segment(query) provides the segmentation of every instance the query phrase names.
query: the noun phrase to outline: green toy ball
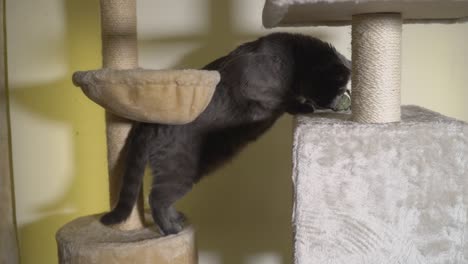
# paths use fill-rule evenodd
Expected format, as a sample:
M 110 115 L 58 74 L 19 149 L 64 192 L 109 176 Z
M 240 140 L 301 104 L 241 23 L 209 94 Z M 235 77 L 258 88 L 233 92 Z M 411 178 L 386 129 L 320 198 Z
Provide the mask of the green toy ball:
M 346 93 L 339 97 L 336 102 L 332 109 L 332 110 L 337 111 L 346 111 L 350 109 L 351 105 L 351 98 L 349 93 L 347 91 Z

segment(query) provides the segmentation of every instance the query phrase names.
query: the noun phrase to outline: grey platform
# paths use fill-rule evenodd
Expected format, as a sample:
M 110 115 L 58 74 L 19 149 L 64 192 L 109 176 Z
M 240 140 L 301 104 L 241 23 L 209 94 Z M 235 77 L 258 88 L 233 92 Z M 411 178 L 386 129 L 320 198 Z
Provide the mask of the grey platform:
M 302 115 L 296 119 L 293 156 L 293 177 L 295 192 L 293 219 L 295 230 L 295 263 L 345 264 L 426 263 L 436 264 L 447 263 L 468 264 L 467 227 L 468 199 L 468 124 L 416 106 L 405 106 L 402 110 L 402 122 L 386 124 L 360 124 L 349 121 L 350 116 L 346 114 L 324 114 L 311 117 Z

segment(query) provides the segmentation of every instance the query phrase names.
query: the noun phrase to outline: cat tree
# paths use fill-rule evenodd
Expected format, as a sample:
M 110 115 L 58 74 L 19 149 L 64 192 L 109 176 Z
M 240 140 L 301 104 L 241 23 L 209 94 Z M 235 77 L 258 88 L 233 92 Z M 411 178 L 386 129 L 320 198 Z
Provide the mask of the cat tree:
M 106 109 L 106 126 L 110 197 L 110 204 L 112 208 L 118 199 L 125 158 L 124 145 L 133 121 L 152 122 L 170 124 L 184 124 L 192 121 L 203 111 L 210 101 L 220 77 L 217 71 L 186 70 L 149 70 L 138 68 L 136 17 L 136 0 L 101 0 L 102 51 L 103 55 L 103 69 L 91 71 L 74 73 L 73 82 L 82 88 L 83 92 L 92 100 Z M 79 218 L 67 224 L 58 231 L 56 236 L 60 263 L 125 263 L 192 264 L 198 262 L 193 229 L 189 225 L 177 235 L 162 237 L 156 232 L 154 224 L 145 225 L 142 197 L 133 209 L 131 216 L 124 223 L 111 227 L 106 227 L 99 222 L 100 215 L 96 215 Z
M 456 0 L 267 0 L 263 12 L 263 22 L 266 27 L 317 25 L 341 25 L 352 24 L 352 116 L 345 114 L 323 114 L 316 118 L 301 116 L 296 119 L 293 152 L 293 177 L 295 199 L 293 213 L 295 263 L 360 264 L 391 263 L 468 263 L 468 231 L 468 124 L 441 115 L 416 106 L 400 107 L 401 38 L 402 23 L 435 22 L 448 23 L 468 17 L 468 0 Z

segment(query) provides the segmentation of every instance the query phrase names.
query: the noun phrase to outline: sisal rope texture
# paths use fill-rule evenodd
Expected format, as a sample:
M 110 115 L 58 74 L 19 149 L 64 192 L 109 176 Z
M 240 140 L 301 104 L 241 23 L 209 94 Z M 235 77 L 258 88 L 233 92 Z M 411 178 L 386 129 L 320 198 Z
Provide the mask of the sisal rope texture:
M 136 8 L 136 0 L 101 0 L 101 17 L 102 39 L 103 68 L 130 69 L 138 67 L 137 29 Z M 117 116 L 109 112 L 106 112 L 106 128 L 107 148 L 109 179 L 110 200 L 111 208 L 113 208 L 118 200 L 125 164 L 125 153 L 124 146 L 133 122 Z M 143 201 L 141 193 L 139 200 L 133 209 L 131 214 L 125 222 L 115 227 L 121 230 L 131 230 L 143 228 Z
M 391 13 L 353 15 L 352 28 L 352 104 L 353 120 L 362 123 L 383 123 L 396 122 L 400 121 L 401 115 L 400 105 L 401 67 L 401 46 L 402 24 L 401 14 Z

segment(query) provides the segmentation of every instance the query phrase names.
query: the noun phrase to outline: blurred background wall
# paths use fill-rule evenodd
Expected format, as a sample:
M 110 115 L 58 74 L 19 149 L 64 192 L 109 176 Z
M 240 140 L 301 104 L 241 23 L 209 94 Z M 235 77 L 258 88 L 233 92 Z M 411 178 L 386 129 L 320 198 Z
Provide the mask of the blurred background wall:
M 7 36 L 12 139 L 12 151 L 19 239 L 22 263 L 56 263 L 55 231 L 63 224 L 76 217 L 108 210 L 108 204 L 103 110 L 85 97 L 80 90 L 72 85 L 70 76 L 74 71 L 99 68 L 101 64 L 98 0 L 7 0 Z M 291 264 L 292 230 L 290 226 L 292 201 L 291 166 L 292 118 L 286 115 L 265 136 L 242 152 L 234 161 L 204 180 L 179 203 L 179 208 L 187 214 L 197 228 L 201 264 Z M 241 42 L 254 39 L 271 31 L 263 29 L 261 23 L 262 0 L 138 0 L 140 65 L 149 68 L 174 68 L 199 67 L 228 52 Z M 403 52 L 403 103 L 420 105 L 453 117 L 468 121 L 468 23 L 455 25 L 404 25 Z M 331 42 L 345 55 L 350 56 L 350 27 L 331 28 L 318 27 L 280 30 L 307 33 Z

